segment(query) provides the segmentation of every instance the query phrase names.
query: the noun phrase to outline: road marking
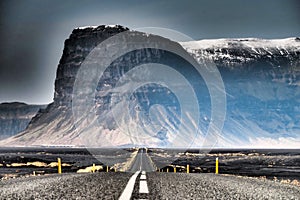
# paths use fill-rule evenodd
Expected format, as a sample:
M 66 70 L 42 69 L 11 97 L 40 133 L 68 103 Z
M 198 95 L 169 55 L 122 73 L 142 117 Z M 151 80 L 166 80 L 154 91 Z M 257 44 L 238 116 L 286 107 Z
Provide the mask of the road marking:
M 139 193 L 149 193 L 149 192 L 146 180 L 141 180 L 140 182 Z
M 140 178 L 140 180 L 146 180 L 146 175 L 141 175 Z
M 142 171 L 142 175 L 145 175 L 147 173 L 144 171 Z
M 124 190 L 119 198 L 119 200 L 130 200 L 131 198 L 131 197 L 134 187 L 136 179 L 140 172 L 141 171 L 136 171 L 134 175 L 132 175 L 127 184 Z
M 140 171 L 141 171 L 143 163 L 142 160 L 143 156 L 142 158 L 142 153 L 140 153 L 140 158 L 141 156 L 140 161 Z

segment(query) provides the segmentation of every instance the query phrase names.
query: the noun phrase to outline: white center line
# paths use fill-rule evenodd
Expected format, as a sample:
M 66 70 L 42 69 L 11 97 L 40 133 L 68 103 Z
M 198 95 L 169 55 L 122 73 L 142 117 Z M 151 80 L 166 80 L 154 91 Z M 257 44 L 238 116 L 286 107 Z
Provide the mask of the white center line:
M 146 180 L 146 175 L 141 175 L 140 178 L 140 180 Z
M 124 190 L 119 198 L 119 200 L 130 200 L 134 187 L 135 182 L 138 175 L 139 175 L 140 171 L 138 171 L 133 175 L 132 175 L 126 186 Z
M 139 191 L 139 193 L 149 193 L 149 192 L 146 180 L 140 180 Z

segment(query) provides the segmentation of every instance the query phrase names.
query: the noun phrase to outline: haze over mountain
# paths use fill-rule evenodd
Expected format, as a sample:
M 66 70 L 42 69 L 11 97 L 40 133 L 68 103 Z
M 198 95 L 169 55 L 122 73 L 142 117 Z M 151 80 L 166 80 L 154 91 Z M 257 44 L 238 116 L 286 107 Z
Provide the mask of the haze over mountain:
M 278 147 L 295 148 L 300 145 L 300 55 L 300 38 L 290 38 L 279 40 L 266 40 L 253 38 L 206 40 L 178 43 L 153 35 L 143 34 L 139 36 L 146 41 L 155 38 L 175 47 L 182 52 L 186 51 L 196 59 L 200 60 L 204 58 L 213 60 L 220 72 L 224 82 L 227 101 L 227 112 L 223 132 L 219 133 L 218 147 Z M 90 121 L 83 115 L 81 119 L 74 119 L 74 109 L 77 111 L 81 109 L 74 105 L 74 85 L 76 81 L 78 71 L 87 56 L 95 47 L 108 38 L 129 29 L 118 25 L 114 26 L 104 26 L 79 28 L 75 29 L 66 41 L 63 53 L 57 71 L 55 86 L 54 102 L 45 109 L 40 111 L 31 121 L 27 129 L 19 135 L 0 141 L 0 145 L 86 145 L 97 141 L 97 145 L 104 146 L 108 143 L 114 146 L 128 146 L 133 145 L 131 137 L 123 132 L 127 127 L 134 130 L 136 127 L 128 125 L 125 120 L 118 123 L 116 116 L 123 116 L 123 111 L 115 105 L 113 89 L 117 87 L 128 90 L 128 82 L 118 86 L 118 81 L 142 64 L 159 63 L 170 66 L 184 76 L 193 88 L 200 107 L 200 118 L 198 122 L 191 120 L 183 125 L 185 132 L 181 133 L 179 142 L 185 142 L 195 128 L 200 127 L 200 138 L 204 138 L 210 122 L 211 114 L 211 108 L 210 95 L 204 80 L 188 62 L 168 51 L 148 48 L 131 51 L 113 61 L 102 76 L 98 78 L 98 82 L 94 98 L 95 121 Z M 178 86 L 180 94 L 173 93 L 171 89 L 158 84 L 151 83 L 138 88 L 128 97 L 133 100 L 129 106 L 130 116 L 135 123 L 146 128 L 150 120 L 155 121 L 159 128 L 149 133 L 151 140 L 134 141 L 134 144 L 165 147 L 175 138 L 171 133 L 183 123 L 177 117 L 196 113 L 180 113 L 181 105 L 178 97 L 187 93 L 183 85 Z M 83 95 L 79 99 L 83 106 L 88 100 Z M 131 77 L 148 74 L 146 69 L 145 73 L 131 74 Z M 165 75 L 162 67 L 160 76 Z M 188 95 L 186 99 L 192 98 Z

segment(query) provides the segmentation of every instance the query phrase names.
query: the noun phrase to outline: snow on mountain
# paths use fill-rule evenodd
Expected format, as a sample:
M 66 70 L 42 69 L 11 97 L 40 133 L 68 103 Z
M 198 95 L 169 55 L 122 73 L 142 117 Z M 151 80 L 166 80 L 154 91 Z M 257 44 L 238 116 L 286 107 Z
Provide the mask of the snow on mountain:
M 260 59 L 266 59 L 273 60 L 277 57 L 295 57 L 300 50 L 300 39 L 298 38 L 274 39 L 270 40 L 254 38 L 241 38 L 239 39 L 212 39 L 180 43 L 186 50 L 192 54 L 200 55 L 212 59 L 216 62 L 222 62 L 227 61 L 231 65 L 242 63 L 248 63 L 255 60 Z
M 80 30 L 84 29 L 95 29 L 99 27 L 100 26 L 83 26 L 75 28 Z M 121 25 L 117 25 L 113 24 L 114 25 L 105 25 L 104 28 L 115 28 L 120 26 Z
M 292 38 L 278 39 L 271 39 L 267 40 L 267 39 L 251 38 L 247 38 L 217 39 L 207 39 L 196 41 L 184 42 L 180 42 L 181 45 L 185 48 L 193 50 L 204 49 L 214 48 L 215 49 L 227 48 L 238 47 L 236 46 L 243 47 L 248 47 L 254 50 L 254 49 L 259 48 L 259 49 L 263 48 L 268 49 L 266 48 L 289 49 L 298 49 L 299 51 L 300 45 L 298 42 L 300 42 L 300 38 L 294 37 L 290 37 Z

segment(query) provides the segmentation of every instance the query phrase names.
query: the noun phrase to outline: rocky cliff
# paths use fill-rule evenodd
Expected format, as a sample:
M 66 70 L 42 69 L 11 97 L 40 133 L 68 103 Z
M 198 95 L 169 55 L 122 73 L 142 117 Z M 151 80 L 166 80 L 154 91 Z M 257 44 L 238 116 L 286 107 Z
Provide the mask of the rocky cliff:
M 92 27 L 86 27 L 74 29 L 69 38 L 65 41 L 63 53 L 58 66 L 57 71 L 55 82 L 54 104 L 57 106 L 71 107 L 71 102 L 74 82 L 78 69 L 83 61 L 90 52 L 93 49 L 100 43 L 106 39 L 116 34 L 129 30 L 129 29 L 119 25 L 113 26 L 104 26 Z
M 58 66 L 55 82 L 54 102 L 48 105 L 46 109 L 40 110 L 34 118 L 30 122 L 27 129 L 19 135 L 3 142 L 8 144 L 25 145 L 60 145 L 71 144 L 80 145 L 81 143 L 76 133 L 72 113 L 72 97 L 74 81 L 79 67 L 91 50 L 104 40 L 116 34 L 127 30 L 129 29 L 118 25 L 114 26 L 104 26 L 79 28 L 73 30 L 69 38 L 65 41 L 63 53 Z
M 225 85 L 227 100 L 227 112 L 223 133 L 220 133 L 219 146 L 250 145 L 268 140 L 275 143 L 279 141 L 298 142 L 300 130 L 300 109 L 299 105 L 300 93 L 300 43 L 298 38 L 290 38 L 282 40 L 239 39 L 204 40 L 179 44 L 162 38 L 164 42 L 169 43 L 181 51 L 186 51 L 196 59 L 208 58 L 213 60 L 221 73 Z M 91 126 L 96 121 L 88 121 L 85 115 L 75 121 L 72 105 L 74 85 L 78 71 L 88 54 L 99 44 L 106 39 L 129 29 L 118 25 L 79 28 L 75 29 L 65 43 L 63 54 L 58 66 L 55 87 L 54 102 L 45 109 L 40 111 L 32 120 L 26 130 L 17 136 L 3 141 L 1 145 L 18 145 L 67 144 L 82 145 L 82 133 L 78 127 L 86 127 L 89 131 L 91 140 L 98 140 L 102 138 L 104 144 L 107 140 L 114 141 L 114 145 L 130 145 L 127 135 L 121 134 L 126 123 L 121 124 L 114 120 L 117 115 L 122 116 L 122 109 L 112 111 L 112 102 L 116 102 L 112 88 L 115 88 L 124 75 L 131 70 L 146 63 L 159 63 L 171 66 L 188 80 L 196 92 L 195 96 L 199 99 L 200 115 L 199 126 L 206 131 L 210 117 L 210 96 L 203 80 L 189 64 L 181 58 L 167 51 L 148 48 L 132 51 L 114 60 L 99 79 L 93 101 L 96 112 L 97 123 L 100 127 Z M 154 114 L 159 111 L 160 117 L 170 113 L 168 128 L 161 128 L 152 136 L 160 146 L 167 145 L 171 136 L 168 130 L 176 129 L 180 124 L 175 116 L 181 115 L 180 109 L 180 103 L 175 95 L 168 88 L 153 84 L 149 84 L 135 89 L 129 98 L 133 101 L 129 108 L 131 117 L 141 125 L 146 127 L 151 117 L 164 121 Z M 151 35 L 141 34 L 145 41 L 152 37 L 159 37 Z M 162 111 L 158 104 L 162 105 L 166 108 Z M 82 97 L 82 105 L 87 100 Z M 184 94 L 185 88 L 179 90 Z
M 26 130 L 17 136 L 3 142 L 7 144 L 28 145 L 62 145 L 69 144 L 82 145 L 82 132 L 75 127 L 88 127 L 92 124 L 86 120 L 86 116 L 82 116 L 79 124 L 73 117 L 74 106 L 72 101 L 73 89 L 78 70 L 90 52 L 100 43 L 106 39 L 128 30 L 128 28 L 116 25 L 117 26 L 105 26 L 78 28 L 73 30 L 69 38 L 65 41 L 65 45 L 62 57 L 59 63 L 55 85 L 54 102 L 45 109 L 40 111 L 32 120 Z M 137 66 L 147 63 L 172 63 L 178 68 L 185 64 L 184 60 L 177 58 L 165 51 L 155 49 L 148 48 L 135 50 L 117 58 L 110 65 L 103 76 L 99 78 L 94 98 L 97 120 L 101 121 L 99 127 L 92 126 L 89 131 L 89 137 L 100 137 L 96 134 L 101 132 L 106 134 L 110 138 L 114 138 L 114 145 L 131 145 L 130 141 L 127 136 L 120 132 L 119 125 L 114 121 L 110 111 L 110 107 L 111 95 L 102 95 L 103 91 L 116 86 L 118 80 L 127 72 Z M 136 34 L 146 42 L 151 38 L 157 38 L 173 45 L 185 52 L 185 51 L 179 44 L 160 37 L 131 31 L 131 33 Z M 151 101 L 147 98 L 147 94 L 153 93 L 151 88 L 147 87 L 135 94 L 136 98 L 140 98 L 140 101 Z M 159 133 L 157 137 L 163 144 L 164 133 Z M 167 92 L 166 88 L 161 88 L 160 94 L 160 98 L 164 98 L 162 93 Z M 80 99 L 83 107 L 85 103 L 85 95 Z M 146 94 L 144 98 L 138 97 L 141 93 Z M 106 140 L 104 139 L 99 144 L 107 144 Z M 150 108 L 145 108 L 148 113 Z M 175 105 L 167 105 L 171 107 Z

